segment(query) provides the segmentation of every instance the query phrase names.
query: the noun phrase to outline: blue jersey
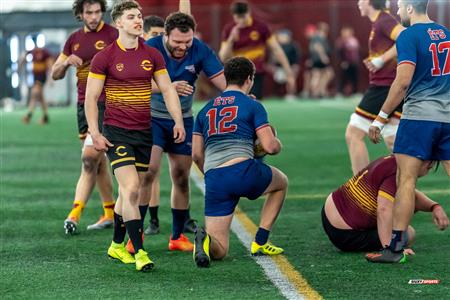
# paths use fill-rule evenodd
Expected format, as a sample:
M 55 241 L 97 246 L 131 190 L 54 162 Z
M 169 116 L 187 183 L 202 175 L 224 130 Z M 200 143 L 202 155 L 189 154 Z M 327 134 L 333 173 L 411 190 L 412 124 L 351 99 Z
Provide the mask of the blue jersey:
M 264 127 L 269 125 L 267 113 L 262 104 L 239 91 L 226 91 L 216 98 L 209 101 L 198 114 L 195 122 L 193 134 L 202 135 L 205 145 L 205 159 L 204 170 L 205 172 L 218 166 L 234 158 L 241 157 L 253 158 L 254 154 L 253 145 L 256 138 L 256 131 Z
M 146 41 L 146 44 L 159 50 L 163 56 L 170 77 L 172 81 L 186 81 L 195 88 L 195 83 L 201 71 L 205 73 L 208 78 L 213 78 L 223 72 L 223 67 L 220 61 L 214 52 L 203 42 L 194 37 L 192 46 L 183 58 L 179 59 L 173 58 L 165 46 L 164 40 L 164 36 L 157 36 Z M 163 100 L 162 94 L 156 93 L 152 95 L 152 116 L 162 118 L 171 118 Z M 192 111 L 193 94 L 189 96 L 180 96 L 181 106 L 183 117 L 192 117 Z
M 402 64 L 406 63 L 415 65 L 415 71 L 409 88 L 406 94 L 402 118 L 404 119 L 443 122 L 450 123 L 450 31 L 445 27 L 435 23 L 419 23 L 411 26 L 402 32 L 398 38 L 396 44 L 398 55 L 398 64 Z

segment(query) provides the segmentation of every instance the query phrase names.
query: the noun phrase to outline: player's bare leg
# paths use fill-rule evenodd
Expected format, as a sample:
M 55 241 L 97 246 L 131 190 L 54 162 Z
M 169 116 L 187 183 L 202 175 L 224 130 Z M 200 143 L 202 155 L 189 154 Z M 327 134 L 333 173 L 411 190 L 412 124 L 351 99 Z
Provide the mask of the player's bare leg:
M 386 146 L 389 151 L 392 152 L 396 135 L 394 134 L 389 136 L 384 136 L 383 139 Z M 391 126 L 395 126 L 398 127 L 400 120 L 397 118 L 390 118 L 389 123 L 387 123 Z
M 37 99 L 39 96 L 39 90 L 41 89 L 41 85 L 39 83 L 35 83 L 32 87 L 30 91 L 30 97 L 27 114 L 22 118 L 23 123 L 28 124 L 31 120 L 33 113 L 35 109 L 36 102 L 38 101 Z
M 222 259 L 227 255 L 229 247 L 229 235 L 233 214 L 226 216 L 215 217 L 207 216 L 205 218 L 205 223 L 206 231 L 210 237 L 209 256 L 213 259 L 217 260 Z
M 144 232 L 147 236 L 148 235 L 158 234 L 160 231 L 159 224 L 158 211 L 160 203 L 160 167 L 155 176 L 151 185 L 151 194 L 150 201 L 148 206 L 148 210 L 150 215 L 150 222 L 148 226 Z
M 44 95 L 43 88 L 42 84 L 38 83 L 39 88 L 37 96 L 37 101 L 40 103 L 42 111 L 42 117 L 39 123 L 43 125 L 48 123 L 49 122 L 48 115 L 48 106 L 45 100 Z
M 367 148 L 364 139 L 367 134 L 362 130 L 356 127 L 349 124 L 346 130 L 345 136 L 351 162 L 352 170 L 353 174 L 356 174 L 365 167 L 369 164 L 369 156 Z
M 441 161 L 449 177 L 450 177 L 450 160 L 443 160 L 445 161 Z

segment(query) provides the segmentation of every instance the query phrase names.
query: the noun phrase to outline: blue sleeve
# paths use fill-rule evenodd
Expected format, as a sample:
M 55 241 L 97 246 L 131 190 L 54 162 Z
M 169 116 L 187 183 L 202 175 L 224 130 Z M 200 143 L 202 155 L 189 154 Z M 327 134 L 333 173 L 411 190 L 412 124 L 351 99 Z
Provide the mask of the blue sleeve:
M 253 123 L 254 121 L 254 126 L 255 130 L 257 130 L 268 125 L 269 125 L 268 116 L 266 111 L 263 105 L 257 101 L 256 100 L 252 100 L 256 102 L 255 103 L 253 111 L 254 111 L 254 118 Z
M 156 41 L 158 37 L 151 37 L 153 38 L 149 38 L 146 42 L 145 40 L 145 44 L 152 47 L 157 48 L 157 45 Z
M 417 52 L 416 43 L 414 42 L 413 35 L 409 34 L 409 30 L 404 30 L 399 36 L 396 42 L 397 53 L 398 57 L 397 60 L 398 64 L 405 62 L 407 62 L 415 64 L 417 63 Z
M 223 71 L 223 67 L 222 64 L 216 54 L 207 45 L 200 41 L 199 45 L 203 54 L 202 57 L 203 57 L 202 62 L 202 69 L 208 78 L 215 77 L 213 76 L 217 75 Z

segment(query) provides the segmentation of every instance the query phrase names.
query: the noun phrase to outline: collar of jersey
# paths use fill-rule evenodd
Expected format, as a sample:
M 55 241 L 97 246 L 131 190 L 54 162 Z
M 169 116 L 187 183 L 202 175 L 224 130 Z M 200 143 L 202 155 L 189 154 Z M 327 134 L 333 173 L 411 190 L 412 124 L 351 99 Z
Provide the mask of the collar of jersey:
M 118 38 L 116 41 L 116 42 L 118 46 L 122 51 L 126 52 L 127 50 L 121 43 Z M 135 50 L 137 50 L 139 46 L 139 41 L 138 44 L 134 49 Z
M 96 29 L 95 32 L 99 32 L 104 26 L 104 21 L 101 21 L 99 25 Z M 89 29 L 85 24 L 84 28 L 84 32 L 87 33 L 92 31 L 90 30 Z

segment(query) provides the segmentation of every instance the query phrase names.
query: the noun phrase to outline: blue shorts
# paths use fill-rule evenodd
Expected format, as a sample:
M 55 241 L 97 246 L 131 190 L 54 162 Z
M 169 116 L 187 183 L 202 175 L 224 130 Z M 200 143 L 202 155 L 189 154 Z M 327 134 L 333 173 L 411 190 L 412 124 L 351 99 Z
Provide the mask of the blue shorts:
M 153 145 L 160 146 L 164 152 L 184 155 L 191 156 L 192 152 L 192 143 L 193 121 L 193 117 L 183 118 L 186 134 L 186 140 L 182 143 L 175 143 L 173 136 L 173 129 L 175 122 L 171 119 L 158 118 L 152 117 L 152 125 Z
M 450 123 L 428 121 L 424 121 L 401 119 L 398 129 L 394 145 L 393 153 L 404 154 L 423 160 L 450 160 Z
M 232 214 L 241 197 L 246 197 L 251 200 L 255 200 L 262 195 L 272 181 L 272 171 L 270 167 L 260 161 L 253 159 L 249 159 L 230 166 L 212 169 L 207 171 L 205 175 L 205 216 L 226 216 Z

